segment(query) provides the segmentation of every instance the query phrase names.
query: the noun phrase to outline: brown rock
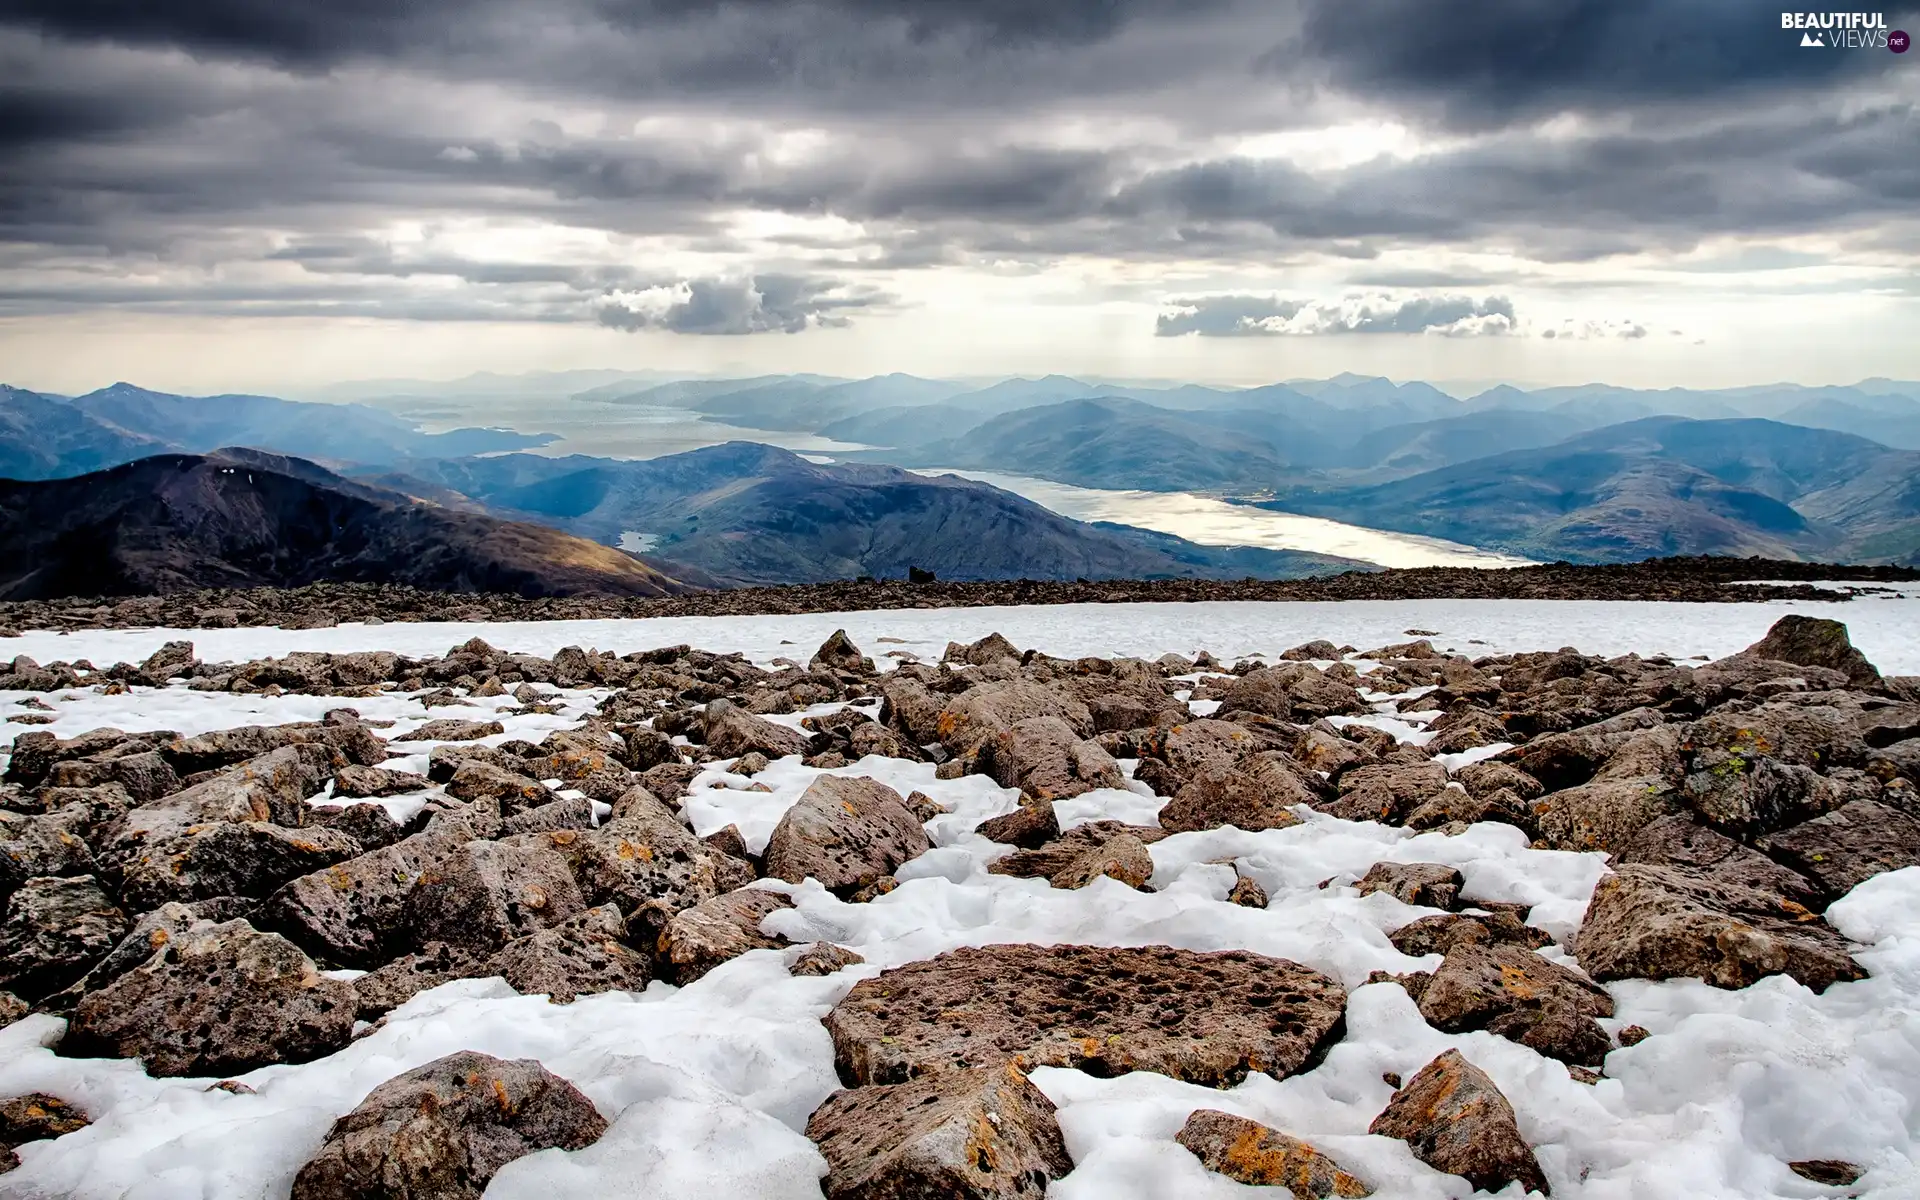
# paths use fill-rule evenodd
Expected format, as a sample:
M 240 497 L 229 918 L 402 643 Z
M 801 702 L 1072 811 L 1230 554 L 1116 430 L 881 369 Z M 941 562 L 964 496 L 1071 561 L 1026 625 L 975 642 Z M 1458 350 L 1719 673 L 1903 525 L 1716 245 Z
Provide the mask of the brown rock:
M 821 646 L 809 661 L 809 670 L 843 671 L 856 674 L 871 675 L 875 671 L 872 659 L 864 656 L 850 639 L 844 629 L 835 631 Z
M 1859 884 L 1883 872 L 1920 864 L 1920 819 L 1869 800 L 1857 800 L 1819 817 L 1757 840 L 1759 848 L 1820 887 L 1822 902 L 1838 899 Z
M 33 1141 L 48 1140 L 78 1131 L 91 1123 L 84 1111 L 60 1098 L 43 1093 L 32 1093 L 0 1102 L 0 1146 L 11 1148 Z
M 1581 976 L 1518 945 L 1454 943 L 1418 1001 L 1423 1017 L 1434 1027 L 1450 1034 L 1485 1029 L 1565 1062 L 1598 1066 L 1612 1046 L 1609 1037 L 1593 1018 L 1613 1016 L 1614 1003 L 1605 991 Z
M 292 1185 L 291 1200 L 478 1200 L 492 1176 L 505 1164 L 540 1149 L 579 1150 L 595 1142 L 606 1130 L 606 1122 L 582 1093 L 532 1060 L 501 1060 L 466 1050 L 411 1070 L 377 1087 L 354 1111 L 335 1121 L 318 1153 L 301 1168 Z
M 461 742 L 472 741 L 505 733 L 504 727 L 499 721 L 478 721 L 453 718 L 442 718 L 428 721 L 413 731 L 393 738 L 395 742 Z
M 647 959 L 622 943 L 624 924 L 619 910 L 610 904 L 588 910 L 557 925 L 510 941 L 491 959 L 484 973 L 501 975 L 509 985 L 524 994 L 546 994 L 553 1003 L 570 1003 L 580 995 L 616 991 L 644 991 L 651 973 Z
M 150 1075 L 199 1076 L 237 1074 L 275 1063 L 303 1063 L 341 1049 L 350 1042 L 356 1007 L 353 984 L 323 977 L 309 958 L 280 936 L 258 932 L 244 920 L 220 924 L 198 922 L 168 941 L 148 962 L 80 998 L 60 1051 L 71 1056 L 142 1058 Z
M 1823 892 L 1813 881 L 1778 863 L 1766 855 L 1692 820 L 1689 816 L 1676 814 L 1653 821 L 1637 832 L 1617 857 L 1617 862 L 1669 866 L 1755 890 L 1813 909 L 1823 908 Z
M 480 761 L 462 762 L 445 786 L 446 794 L 461 801 L 489 800 L 497 802 L 504 817 L 550 803 L 556 799 L 554 793 L 536 779 Z
M 1205 954 L 1162 947 L 1115 949 L 1075 946 L 998 945 L 956 950 L 859 982 L 826 1019 L 842 1081 L 857 1085 L 894 1082 L 955 1069 L 995 1066 L 1011 1059 L 1024 1070 L 1044 1065 L 1080 1068 L 1104 1076 L 1149 1069 L 1203 1086 L 1230 1087 L 1255 1070 L 1283 1078 L 1313 1063 L 1342 1028 L 1346 992 L 1334 980 L 1297 964 L 1238 951 Z
M 1395 1092 L 1387 1107 L 1371 1124 L 1368 1132 L 1407 1141 L 1415 1156 L 1439 1171 L 1462 1176 L 1478 1190 L 1497 1191 L 1516 1181 L 1528 1190 L 1550 1194 L 1550 1187 L 1529 1145 L 1521 1138 L 1512 1107 L 1490 1078 L 1454 1050 L 1448 1050 L 1423 1068 L 1406 1086 Z
M 823 1188 L 829 1200 L 883 1200 L 912 1197 L 994 1200 L 1043 1197 L 1049 1181 L 1073 1170 L 1050 1101 L 1011 1063 L 973 1070 L 952 1070 L 930 1077 L 883 1086 L 863 1087 L 833 1093 L 810 1118 L 807 1131 L 830 1164 Z
M 1435 953 L 1445 954 L 1458 944 L 1509 944 L 1535 950 L 1553 940 L 1545 931 L 1526 925 L 1516 913 L 1495 911 L 1481 914 L 1446 913 L 1422 917 L 1394 931 L 1389 939 L 1401 953 L 1414 957 Z
M 771 760 L 807 752 L 808 737 L 798 731 L 771 722 L 747 712 L 722 698 L 707 703 L 704 715 L 705 745 L 718 758 L 736 758 L 751 752 L 761 753 Z
M 1845 1187 L 1853 1185 L 1865 1174 L 1864 1170 L 1855 1164 L 1841 1160 L 1801 1160 L 1787 1163 L 1789 1169 L 1801 1177 L 1822 1185 L 1833 1187 Z
M 1022 850 L 1006 856 L 989 865 L 989 873 L 1024 878 L 1052 878 L 1092 854 L 1098 853 L 1109 841 L 1124 835 L 1144 845 L 1163 839 L 1168 833 L 1156 827 L 1128 826 L 1116 821 L 1101 821 L 1080 825 L 1066 831 L 1056 840 L 1034 850 Z
M 1371 820 L 1397 824 L 1422 804 L 1444 791 L 1448 781 L 1445 769 L 1435 762 L 1370 764 L 1353 768 L 1341 775 L 1338 782 L 1339 796 L 1336 801 L 1316 805 L 1333 816 L 1358 821 Z
M 1853 686 L 1867 688 L 1877 686 L 1881 681 L 1880 672 L 1851 643 L 1846 626 L 1842 622 L 1790 613 L 1776 621 L 1765 637 L 1741 653 L 1755 658 L 1837 670 L 1845 674 Z
M 1679 809 L 1678 797 L 1665 779 L 1658 775 L 1598 779 L 1550 793 L 1533 802 L 1534 823 L 1542 840 L 1552 849 L 1621 853 L 1645 827 Z
M 1267 894 L 1258 882 L 1250 877 L 1241 876 L 1236 881 L 1227 898 L 1230 903 L 1252 908 L 1266 909 L 1270 901 Z
M 405 794 L 426 789 L 431 783 L 426 777 L 415 773 L 349 764 L 337 769 L 334 776 L 333 796 L 337 799 L 369 799 Z
M 1295 805 L 1310 804 L 1320 797 L 1303 776 L 1292 759 L 1280 752 L 1268 751 L 1252 754 L 1231 763 L 1215 759 L 1196 769 L 1158 816 L 1161 826 L 1170 832 L 1188 832 L 1231 826 L 1249 831 L 1284 828 L 1301 823 L 1301 818 L 1291 810 Z
M 267 899 L 259 918 L 262 927 L 284 934 L 308 952 L 342 966 L 374 968 L 414 942 L 406 917 L 407 900 L 421 876 L 449 862 L 474 837 L 472 828 L 458 819 L 436 816 L 427 829 L 388 846 L 292 880 Z
M 1367 712 L 1369 708 L 1352 686 L 1329 677 L 1306 663 L 1289 663 L 1282 666 L 1256 669 L 1240 677 L 1227 688 L 1221 699 L 1221 712 L 1245 711 L 1290 721 L 1306 722 L 1326 716 Z
M 811 876 L 838 894 L 853 891 L 883 876 L 929 849 L 931 844 L 922 825 L 895 791 L 870 779 L 823 776 L 815 780 L 784 816 L 770 836 L 765 855 L 766 875 L 796 884 Z
M 829 942 L 817 942 L 806 947 L 803 952 L 789 964 L 788 971 L 791 976 L 802 977 L 822 976 L 835 973 L 845 967 L 866 962 L 864 957 L 850 949 Z
M 1153 860 L 1145 844 L 1129 832 L 1118 832 L 1086 850 L 1048 878 L 1050 883 L 1055 888 L 1075 890 L 1088 886 L 1101 877 L 1111 878 L 1138 890 L 1145 890 L 1154 870 Z
M 761 933 L 760 924 L 769 913 L 792 907 L 792 901 L 782 893 L 756 888 L 743 888 L 700 903 L 673 915 L 657 938 L 656 954 L 665 974 L 682 987 L 697 980 L 721 964 L 753 949 L 776 949 L 788 944 L 786 938 Z
M 512 842 L 470 841 L 420 873 L 406 900 L 406 922 L 417 941 L 438 941 L 475 950 L 495 951 L 514 938 L 561 923 L 587 908 L 565 857 L 546 846 L 523 840 L 546 835 L 523 835 Z
M 1100 788 L 1124 788 L 1125 781 L 1115 760 L 1094 742 L 1082 739 L 1066 721 L 1052 715 L 1023 719 L 982 743 L 978 749 L 978 768 L 1002 786 L 1015 788 L 1040 800 L 1064 799 Z
M 934 733 L 951 754 L 970 757 L 984 744 L 1023 721 L 1038 717 L 1055 717 L 1064 721 L 1075 738 L 1091 738 L 1095 731 L 1091 715 L 1085 705 L 1073 697 L 1040 684 L 1021 680 L 983 683 L 948 699 L 936 718 Z
M 1298 1200 L 1325 1200 L 1330 1197 L 1355 1198 L 1371 1196 L 1371 1189 L 1310 1144 L 1243 1117 L 1214 1110 L 1201 1109 L 1194 1111 L 1174 1140 L 1194 1154 L 1208 1169 L 1248 1186 L 1286 1188 Z
M 1456 907 L 1465 880 L 1457 869 L 1440 864 L 1381 862 L 1374 864 L 1356 885 L 1362 895 L 1383 892 L 1413 906 L 1449 909 Z
M 1575 944 L 1579 964 L 1596 980 L 1698 978 L 1721 988 L 1742 988 L 1769 974 L 1785 973 L 1818 992 L 1834 981 L 1860 979 L 1865 974 L 1850 958 L 1845 940 L 1814 913 L 1767 893 L 1675 868 L 1625 864 L 1597 884 Z
M 5 926 L 0 931 L 0 986 L 33 999 L 48 995 L 79 979 L 93 964 L 104 958 L 129 931 L 129 919 L 91 875 L 68 878 L 31 878 L 8 900 Z
M 1035 849 L 1057 838 L 1061 834 L 1052 801 L 1030 801 L 1023 796 L 1021 806 L 1011 813 L 988 819 L 975 827 L 975 832 L 993 842 L 1029 849 Z

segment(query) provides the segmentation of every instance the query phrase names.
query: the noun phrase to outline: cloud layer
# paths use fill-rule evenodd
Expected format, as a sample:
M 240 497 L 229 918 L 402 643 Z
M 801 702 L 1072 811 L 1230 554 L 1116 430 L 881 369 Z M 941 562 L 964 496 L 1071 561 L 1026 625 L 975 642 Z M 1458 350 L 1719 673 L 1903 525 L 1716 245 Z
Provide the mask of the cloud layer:
M 267 0 L 0 0 L 0 316 L 27 318 L 96 310 L 559 323 L 690 334 L 788 333 L 880 319 L 956 280 L 991 281 L 1076 264 L 1143 309 L 1183 295 L 1139 336 L 1506 335 L 1542 289 L 1613 286 L 1635 271 L 1694 260 L 1717 247 L 1821 239 L 1897 285 L 1920 269 L 1920 64 L 1889 54 L 1802 51 L 1773 15 L 1734 0 L 1495 0 L 1467 7 L 1410 0 L 811 0 L 562 0 L 535 8 L 500 0 L 347 0 L 319 7 Z M 1597 336 L 1552 318 L 1555 339 Z

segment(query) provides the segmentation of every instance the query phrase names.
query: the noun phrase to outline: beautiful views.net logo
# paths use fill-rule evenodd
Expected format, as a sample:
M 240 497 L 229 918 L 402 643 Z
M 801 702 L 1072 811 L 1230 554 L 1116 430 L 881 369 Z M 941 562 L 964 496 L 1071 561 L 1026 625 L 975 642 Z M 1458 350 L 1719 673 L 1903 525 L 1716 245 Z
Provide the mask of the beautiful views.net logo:
M 1808 48 L 1886 49 L 1902 54 L 1911 46 L 1908 34 L 1900 30 L 1889 30 L 1883 13 L 1839 12 L 1782 12 L 1781 29 L 1801 31 L 1800 46 Z

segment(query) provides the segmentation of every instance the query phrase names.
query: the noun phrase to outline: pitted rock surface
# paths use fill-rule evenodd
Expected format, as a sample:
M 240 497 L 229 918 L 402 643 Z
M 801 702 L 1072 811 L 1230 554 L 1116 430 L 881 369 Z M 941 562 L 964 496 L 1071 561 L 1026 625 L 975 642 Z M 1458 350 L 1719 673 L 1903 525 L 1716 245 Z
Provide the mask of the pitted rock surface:
M 1836 981 L 1860 979 L 1866 973 L 1851 959 L 1846 940 L 1816 915 L 1778 896 L 1677 868 L 1626 864 L 1598 882 L 1575 943 L 1577 961 L 1595 980 L 1696 978 L 1722 988 L 1740 989 L 1767 975 L 1785 973 L 1817 992 Z
M 1235 762 L 1214 760 L 1196 769 L 1159 815 L 1159 823 L 1170 832 L 1191 832 L 1230 826 L 1249 831 L 1284 828 L 1301 823 L 1293 807 L 1312 804 L 1323 797 L 1291 757 L 1273 750 L 1251 754 Z
M 153 1076 L 213 1076 L 237 1074 L 275 1063 L 303 1063 L 335 1052 L 350 1042 L 356 1007 L 353 984 L 325 977 L 300 949 L 277 935 L 258 932 L 244 920 L 220 924 L 196 923 L 167 941 L 149 961 L 81 998 L 60 1050 L 75 1056 L 141 1058 Z
M 1497 1191 L 1516 1181 L 1529 1190 L 1550 1193 L 1550 1187 L 1531 1148 L 1520 1135 L 1512 1106 L 1491 1079 L 1456 1050 L 1448 1050 L 1432 1061 L 1393 1095 L 1386 1109 L 1370 1124 L 1369 1133 L 1406 1140 L 1415 1156 L 1441 1172 L 1463 1176 L 1476 1190 Z
M 975 1070 L 958 1070 L 886 1086 L 863 1087 L 832 1093 L 810 1119 L 806 1130 L 830 1165 L 823 1187 L 829 1200 L 881 1200 L 918 1197 L 960 1200 L 1041 1200 L 1050 1181 L 1073 1170 L 1050 1100 L 1011 1064 Z
M 770 836 L 765 855 L 766 875 L 797 884 L 810 877 L 841 895 L 872 883 L 929 849 L 931 844 L 923 826 L 895 791 L 868 778 L 819 776 L 785 814 Z
M 1372 1195 L 1367 1185 L 1308 1143 L 1251 1120 L 1216 1110 L 1195 1110 L 1174 1140 L 1195 1155 L 1205 1167 L 1247 1186 L 1285 1188 L 1298 1200 L 1326 1200 L 1333 1197 L 1351 1200 Z
M 374 1089 L 356 1109 L 334 1122 L 321 1149 L 295 1176 L 290 1200 L 478 1200 L 495 1173 L 509 1162 L 544 1148 L 579 1150 L 596 1142 L 608 1125 L 583 1093 L 533 1060 L 503 1060 L 465 1050 L 402 1074 Z
M 760 923 L 769 913 L 793 906 L 786 894 L 758 888 L 743 888 L 703 902 L 673 915 L 657 938 L 656 957 L 671 979 L 681 985 L 690 984 L 721 964 L 753 949 L 774 949 L 787 945 L 786 939 L 760 932 Z
M 1484 1029 L 1566 1062 L 1598 1067 L 1611 1047 L 1609 1036 L 1592 1018 L 1613 1016 L 1615 1005 L 1606 991 L 1576 973 L 1519 945 L 1454 942 L 1418 1000 L 1422 1016 L 1436 1028 L 1452 1034 Z
M 1120 949 L 1074 946 L 999 945 L 955 950 L 860 982 L 826 1018 L 840 1077 L 851 1085 L 891 1083 L 950 1070 L 996 1066 L 1010 1060 L 1026 1071 L 1042 1065 L 1079 1068 L 1104 1077 L 1135 1070 L 1154 1071 L 1203 1086 L 1230 1087 L 1255 1070 L 1283 1078 L 1310 1065 L 1342 1032 L 1346 993 L 1336 981 L 1299 964 L 1239 951 L 1200 953 L 1163 947 Z
M 1052 841 L 1032 850 L 1020 850 L 999 859 L 988 866 L 989 873 L 1024 878 L 1052 878 L 1094 856 L 1101 854 L 1108 843 L 1123 835 L 1143 845 L 1150 845 L 1169 836 L 1165 829 L 1149 826 L 1130 826 L 1118 821 L 1096 821 L 1073 827 Z

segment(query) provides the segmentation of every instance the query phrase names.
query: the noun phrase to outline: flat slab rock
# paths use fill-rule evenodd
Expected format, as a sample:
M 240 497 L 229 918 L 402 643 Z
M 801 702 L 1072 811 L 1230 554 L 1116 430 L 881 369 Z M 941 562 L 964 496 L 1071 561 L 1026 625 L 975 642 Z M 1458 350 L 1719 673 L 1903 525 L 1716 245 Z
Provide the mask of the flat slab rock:
M 335 1122 L 320 1150 L 296 1175 L 290 1200 L 477 1200 L 500 1167 L 529 1153 L 548 1148 L 579 1150 L 597 1141 L 608 1125 L 584 1094 L 533 1060 L 503 1060 L 464 1050 L 423 1065 L 375 1088 L 357 1108 Z
M 1351 1200 L 1372 1195 L 1370 1187 L 1309 1144 L 1251 1120 L 1216 1110 L 1196 1109 L 1174 1140 L 1194 1154 L 1207 1168 L 1247 1186 L 1287 1188 L 1297 1200 L 1326 1200 L 1331 1196 Z
M 1241 951 L 1200 953 L 1166 947 L 1120 948 L 1072 946 L 999 945 L 956 950 L 861 981 L 825 1019 L 841 1079 L 851 1085 L 894 1083 L 943 1071 L 997 1066 L 1010 1060 L 1026 1071 L 1039 1066 L 1073 1067 L 1103 1077 L 1145 1069 L 1204 1086 L 1231 1087 L 1253 1070 L 1284 1078 L 1315 1062 L 1343 1029 L 1346 992 L 1335 980 L 1298 964 Z
M 1742 988 L 1767 975 L 1785 973 L 1817 992 L 1834 982 L 1864 978 L 1864 971 L 1851 959 L 1846 940 L 1815 913 L 1775 895 L 1678 868 L 1625 864 L 1597 884 L 1575 943 L 1576 958 L 1595 980 L 1695 978 L 1726 989 Z
M 897 1084 L 856 1088 L 832 1094 L 811 1117 L 806 1130 L 830 1165 L 823 1187 L 829 1200 L 889 1200 L 911 1198 L 1041 1198 L 1049 1181 L 1073 1170 L 1051 1102 L 1011 1063 L 989 1068 L 950 1071 Z

